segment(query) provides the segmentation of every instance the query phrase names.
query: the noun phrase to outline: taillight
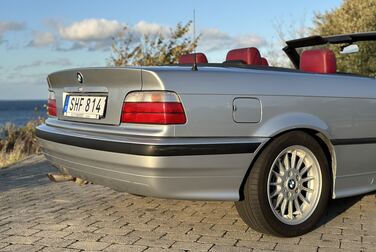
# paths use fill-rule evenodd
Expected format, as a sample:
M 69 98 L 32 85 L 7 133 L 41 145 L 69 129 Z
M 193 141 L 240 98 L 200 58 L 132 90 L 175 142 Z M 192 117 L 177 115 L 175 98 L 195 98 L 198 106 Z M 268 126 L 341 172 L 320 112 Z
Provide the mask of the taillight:
M 126 123 L 158 124 L 186 124 L 186 118 L 184 110 L 179 98 L 175 93 L 171 92 L 165 92 L 153 91 L 151 92 L 133 92 L 128 94 L 123 104 L 122 111 L 121 122 Z
M 57 116 L 56 105 L 56 100 L 55 93 L 53 91 L 49 91 L 47 107 L 47 112 L 49 116 L 57 117 L 55 116 Z

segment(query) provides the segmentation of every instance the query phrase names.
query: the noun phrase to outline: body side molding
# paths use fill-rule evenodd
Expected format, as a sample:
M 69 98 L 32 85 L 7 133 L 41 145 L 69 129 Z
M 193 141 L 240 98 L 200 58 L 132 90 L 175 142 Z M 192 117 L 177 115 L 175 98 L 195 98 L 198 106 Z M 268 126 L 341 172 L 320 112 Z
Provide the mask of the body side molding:
M 230 154 L 254 153 L 261 143 L 234 143 L 212 144 L 185 144 L 163 145 L 159 145 L 139 144 L 114 141 L 73 136 L 63 134 L 53 133 L 37 129 L 36 134 L 37 137 L 45 140 L 84 148 L 117 153 L 121 153 L 148 156 L 176 156 L 199 155 L 207 155 Z

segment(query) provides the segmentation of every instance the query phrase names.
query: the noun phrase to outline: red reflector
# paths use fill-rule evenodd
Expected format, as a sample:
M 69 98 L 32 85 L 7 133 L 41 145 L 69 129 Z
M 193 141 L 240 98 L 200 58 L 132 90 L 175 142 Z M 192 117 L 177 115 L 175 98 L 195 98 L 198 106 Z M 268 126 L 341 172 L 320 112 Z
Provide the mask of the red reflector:
M 133 123 L 156 124 L 182 124 L 186 123 L 186 119 L 185 115 L 184 110 L 181 103 L 177 102 L 124 102 L 122 112 L 121 122 L 128 123 Z
M 47 107 L 47 111 L 49 116 L 57 116 L 56 107 L 56 99 L 48 99 Z

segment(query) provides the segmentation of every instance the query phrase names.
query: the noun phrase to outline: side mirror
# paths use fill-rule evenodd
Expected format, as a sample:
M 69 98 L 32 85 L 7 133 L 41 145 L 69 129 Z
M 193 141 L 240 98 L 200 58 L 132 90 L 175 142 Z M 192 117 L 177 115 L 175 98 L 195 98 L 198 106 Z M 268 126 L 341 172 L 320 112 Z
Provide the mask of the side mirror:
M 359 52 L 359 48 L 358 45 L 354 44 L 350 44 L 352 45 L 345 46 L 341 48 L 340 54 L 348 54 L 355 53 Z

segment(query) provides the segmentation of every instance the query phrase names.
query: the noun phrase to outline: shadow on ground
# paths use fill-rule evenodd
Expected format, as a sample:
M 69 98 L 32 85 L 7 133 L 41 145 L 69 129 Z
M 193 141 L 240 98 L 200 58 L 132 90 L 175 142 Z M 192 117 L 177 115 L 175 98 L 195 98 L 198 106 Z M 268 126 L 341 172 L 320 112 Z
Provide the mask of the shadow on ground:
M 42 156 L 37 156 L 25 161 L 21 164 L 0 170 L 0 192 L 6 191 L 19 188 L 25 188 L 45 185 L 51 182 L 47 178 L 46 174 L 50 172 L 54 172 L 57 170 L 51 166 Z
M 329 201 L 328 207 L 325 216 L 321 219 L 317 225 L 317 227 L 323 226 L 324 225 L 328 223 L 335 218 L 345 212 L 352 207 L 362 200 L 364 197 L 368 196 L 372 196 L 376 195 L 376 191 L 374 191 L 369 193 L 356 196 L 338 199 L 333 199 Z

